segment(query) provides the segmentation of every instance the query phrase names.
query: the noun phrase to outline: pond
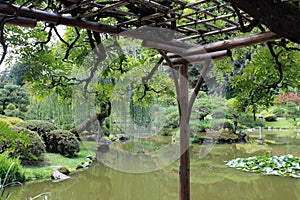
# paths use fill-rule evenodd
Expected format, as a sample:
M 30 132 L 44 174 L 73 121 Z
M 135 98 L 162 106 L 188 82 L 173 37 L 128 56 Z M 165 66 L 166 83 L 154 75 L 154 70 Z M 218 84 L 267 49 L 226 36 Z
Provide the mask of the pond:
M 215 199 L 230 200 L 241 199 L 246 200 L 261 199 L 265 200 L 300 199 L 299 193 L 300 187 L 300 179 L 296 179 L 289 177 L 279 177 L 245 172 L 226 166 L 224 161 L 239 157 L 248 157 L 254 155 L 276 154 L 280 155 L 289 153 L 300 157 L 300 146 L 292 142 L 282 145 L 234 144 L 219 144 L 214 146 L 209 154 L 203 158 L 199 157 L 201 145 L 193 145 L 191 148 L 191 200 L 203 199 L 208 200 L 217 200 Z M 80 173 L 72 174 L 72 179 L 57 183 L 46 181 L 35 183 L 27 183 L 23 186 L 14 187 L 10 189 L 12 193 L 12 199 L 28 199 L 42 193 L 47 193 L 48 199 L 55 200 L 63 200 L 67 199 L 78 200 L 157 200 L 167 200 L 178 199 L 178 160 L 171 165 L 157 171 L 137 174 L 118 171 L 99 163 L 95 163 L 88 169 Z M 292 141 L 298 142 L 298 138 L 289 141 Z

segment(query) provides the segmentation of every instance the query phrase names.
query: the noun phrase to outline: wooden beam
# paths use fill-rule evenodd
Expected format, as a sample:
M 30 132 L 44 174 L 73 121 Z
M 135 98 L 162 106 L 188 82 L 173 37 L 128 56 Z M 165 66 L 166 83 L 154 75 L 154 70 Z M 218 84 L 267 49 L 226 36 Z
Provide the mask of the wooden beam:
M 272 32 L 263 32 L 261 33 L 255 34 L 243 37 L 233 38 L 235 39 L 221 41 L 204 45 L 203 46 L 193 47 L 189 49 L 188 49 L 184 52 L 183 56 L 199 54 L 199 53 L 216 51 L 226 49 L 239 48 L 256 44 L 263 43 L 281 38 L 282 37 Z
M 183 57 L 170 58 L 170 60 L 174 66 L 179 65 L 181 65 L 185 63 L 195 63 L 204 61 L 209 60 L 216 60 L 224 58 L 230 55 L 230 51 L 228 50 L 222 50 L 220 51 L 205 53 L 194 55 L 187 56 L 183 58 Z
M 80 28 L 98 32 L 113 34 L 117 34 L 121 32 L 127 30 L 125 29 L 114 26 L 109 25 L 96 22 L 88 21 L 83 21 L 78 19 L 74 17 L 65 16 L 47 12 L 44 11 L 31 9 L 24 7 L 21 8 L 17 7 L 14 8 L 5 4 L 0 4 L 0 13 L 5 14 L 14 14 L 15 10 L 18 10 L 20 18 L 21 17 L 26 17 L 24 18 L 34 19 L 38 21 L 42 21 L 56 25 L 63 25 Z
M 180 154 L 179 179 L 179 200 L 190 200 L 190 147 L 189 149 L 190 144 L 189 140 L 190 136 L 190 128 L 188 118 L 189 120 L 188 111 L 188 103 L 189 105 L 188 98 L 189 98 L 188 91 L 189 90 L 188 83 L 188 64 L 186 63 L 181 66 L 180 67 L 180 78 L 179 76 L 180 83 L 179 88 L 180 86 L 180 94 L 177 98 L 179 103 L 180 123 Z
M 37 27 L 36 26 L 37 22 L 38 21 L 33 19 L 22 17 L 17 17 L 14 19 L 10 20 L 9 19 L 6 23 L 10 24 L 15 25 L 31 28 Z M 2 21 L 5 16 L 6 18 L 6 15 L 0 13 L 0 21 Z

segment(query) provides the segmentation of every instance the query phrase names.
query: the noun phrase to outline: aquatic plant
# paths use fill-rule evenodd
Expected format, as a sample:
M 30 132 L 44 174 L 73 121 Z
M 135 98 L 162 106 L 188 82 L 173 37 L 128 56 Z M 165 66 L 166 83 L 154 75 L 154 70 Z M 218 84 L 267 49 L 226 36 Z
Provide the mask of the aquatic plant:
M 286 154 L 288 155 L 275 156 L 277 155 L 271 156 L 256 156 L 245 158 L 237 158 L 229 161 L 228 160 L 226 165 L 230 167 L 232 167 L 243 170 L 243 171 L 261 173 L 268 175 L 286 176 L 290 176 L 296 178 L 300 178 L 300 158 L 294 156 L 290 154 Z

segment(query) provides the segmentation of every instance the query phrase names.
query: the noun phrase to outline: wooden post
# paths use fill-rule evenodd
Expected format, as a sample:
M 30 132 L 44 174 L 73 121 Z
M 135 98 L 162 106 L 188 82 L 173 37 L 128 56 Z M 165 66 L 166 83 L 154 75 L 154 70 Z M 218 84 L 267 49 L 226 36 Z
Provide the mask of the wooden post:
M 180 154 L 179 179 L 179 200 L 189 200 L 190 198 L 190 163 L 189 140 L 189 136 L 190 132 L 188 112 L 188 104 L 189 106 L 188 97 L 188 65 L 189 64 L 185 63 L 180 67 L 180 79 L 179 77 L 180 83 L 180 96 L 178 97 L 180 114 Z

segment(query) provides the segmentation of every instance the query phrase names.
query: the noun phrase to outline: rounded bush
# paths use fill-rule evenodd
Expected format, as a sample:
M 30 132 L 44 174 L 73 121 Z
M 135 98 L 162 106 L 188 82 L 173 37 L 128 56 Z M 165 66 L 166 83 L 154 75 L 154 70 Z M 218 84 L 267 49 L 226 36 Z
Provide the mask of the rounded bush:
M 265 116 L 264 117 L 265 121 L 272 122 L 272 121 L 276 121 L 277 120 L 277 116 L 274 114 L 269 114 Z
M 48 150 L 51 149 L 51 145 L 53 145 L 49 143 L 49 138 L 48 133 L 53 130 L 55 130 L 57 129 L 56 125 L 53 124 L 49 122 L 41 120 L 29 120 L 21 122 L 15 125 L 18 127 L 22 127 L 32 131 L 35 131 L 41 137 L 44 142 L 44 143 L 46 146 L 46 151 L 48 152 L 52 152 Z
M 4 185 L 16 182 L 24 182 L 25 180 L 25 175 L 22 169 L 22 167 L 18 158 L 11 158 L 7 152 L 0 154 L 0 172 L 1 184 L 5 184 Z M 6 183 L 3 183 L 6 176 L 7 174 L 7 178 L 5 182 Z
M 78 141 L 74 135 L 69 131 L 63 130 L 54 130 L 49 133 L 48 134 L 48 141 L 49 146 L 47 150 L 48 152 L 59 153 L 65 156 L 68 156 L 73 157 L 75 154 L 76 153 L 80 151 L 80 149 Z
M 23 119 L 16 117 L 8 117 L 4 119 L 10 123 L 10 124 L 15 125 L 16 124 L 25 121 Z
M 285 110 L 282 108 L 276 108 L 272 110 L 271 109 L 271 114 L 274 114 L 278 117 L 283 117 L 285 113 Z
M 234 130 L 234 125 L 232 121 L 227 119 L 213 119 L 211 122 L 211 127 L 209 128 L 216 130 L 218 130 L 226 128 L 230 130 L 230 131 Z
M 10 127 L 11 126 L 13 125 L 7 120 L 5 119 L 7 118 L 0 118 L 0 122 L 6 126 Z
M 27 152 L 31 153 L 28 155 L 21 155 L 20 158 L 22 161 L 22 163 L 26 162 L 27 163 L 32 161 L 41 160 L 41 156 L 45 151 L 45 145 L 41 137 L 35 132 L 22 127 L 13 126 L 11 130 L 19 133 L 24 132 L 30 137 L 30 144 L 27 148 Z

